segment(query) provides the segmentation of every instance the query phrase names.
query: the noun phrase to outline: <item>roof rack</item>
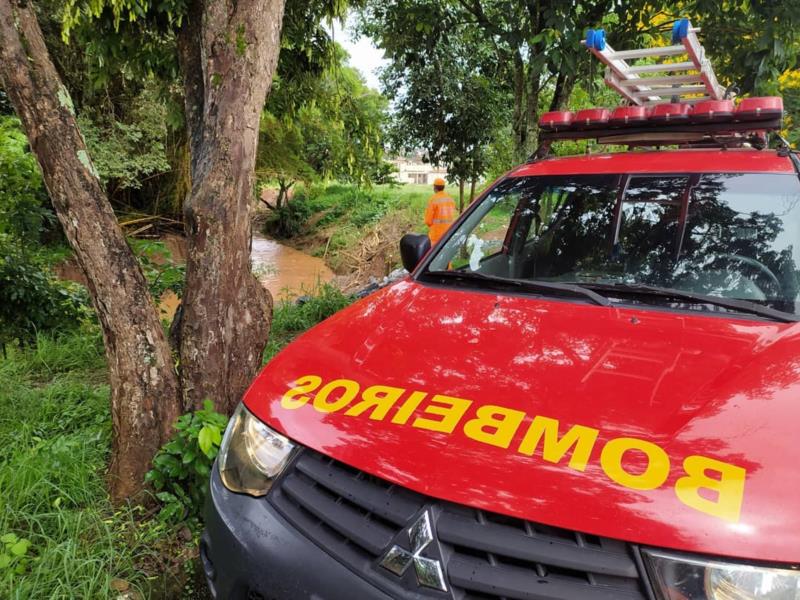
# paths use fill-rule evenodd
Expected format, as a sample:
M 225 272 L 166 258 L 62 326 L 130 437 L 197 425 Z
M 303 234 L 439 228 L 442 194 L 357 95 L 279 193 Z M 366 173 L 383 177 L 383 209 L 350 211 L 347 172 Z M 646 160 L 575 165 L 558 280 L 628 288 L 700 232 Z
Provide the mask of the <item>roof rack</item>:
M 701 30 L 691 26 L 689 20 L 684 18 L 675 22 L 672 29 L 671 45 L 666 46 L 617 51 L 607 44 L 604 29 L 588 30 L 586 38 L 582 43 L 606 66 L 605 83 L 634 105 L 651 105 L 672 101 L 695 102 L 708 99 L 719 100 L 726 98 L 726 91 L 718 82 L 711 63 L 705 56 L 705 50 L 695 34 Z M 676 57 L 684 55 L 689 59 L 679 62 L 658 62 L 654 64 L 630 65 L 629 60 Z M 641 77 L 642 73 L 654 76 Z

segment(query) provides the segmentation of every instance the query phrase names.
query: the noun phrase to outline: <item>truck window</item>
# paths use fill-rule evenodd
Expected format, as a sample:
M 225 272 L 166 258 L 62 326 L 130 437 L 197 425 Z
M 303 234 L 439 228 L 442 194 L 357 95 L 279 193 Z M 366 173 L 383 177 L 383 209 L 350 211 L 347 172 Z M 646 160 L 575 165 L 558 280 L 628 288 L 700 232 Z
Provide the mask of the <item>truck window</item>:
M 800 287 L 800 179 L 790 174 L 716 174 L 632 176 L 624 175 L 530 177 L 501 182 L 450 236 L 430 262 L 429 271 L 456 270 L 512 279 L 587 284 L 640 284 L 713 296 L 746 300 L 798 315 Z

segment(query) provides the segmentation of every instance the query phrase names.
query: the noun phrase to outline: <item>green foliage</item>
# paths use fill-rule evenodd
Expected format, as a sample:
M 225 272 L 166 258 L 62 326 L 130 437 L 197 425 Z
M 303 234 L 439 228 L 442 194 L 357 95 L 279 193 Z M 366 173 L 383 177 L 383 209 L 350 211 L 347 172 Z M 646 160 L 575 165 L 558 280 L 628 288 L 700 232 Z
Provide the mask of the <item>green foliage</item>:
M 161 502 L 162 506 L 159 516 L 164 522 L 175 522 L 186 521 L 195 525 L 200 517 L 207 489 L 211 467 L 218 452 L 222 436 L 227 423 L 227 417 L 214 411 L 213 402 L 205 400 L 203 409 L 180 416 L 175 425 L 176 435 L 159 452 L 153 460 L 153 468 L 144 478 L 157 490 L 156 496 Z
M 43 231 L 55 223 L 55 217 L 49 207 L 49 203 L 35 155 L 29 150 L 27 138 L 21 128 L 20 122 L 16 117 L 0 116 L 0 234 L 14 235 L 22 244 L 37 244 Z
M 15 576 L 25 575 L 29 568 L 29 562 L 33 559 L 29 552 L 31 543 L 28 539 L 19 537 L 13 533 L 6 533 L 0 537 L 0 580 L 10 580 L 7 586 L 13 585 L 13 580 Z
M 262 119 L 256 172 L 262 180 L 277 180 L 282 186 L 297 181 L 309 182 L 317 179 L 336 178 L 367 185 L 374 176 L 385 176 L 382 139 L 387 103 L 381 95 L 366 87 L 358 72 L 346 64 L 346 54 L 338 47 L 333 64 L 318 76 L 295 77 L 290 79 L 276 78 Z
M 481 62 L 489 60 L 472 41 L 452 36 L 426 54 L 427 60 L 408 63 L 395 62 L 383 72 L 383 84 L 395 102 L 394 122 L 392 126 L 392 144 L 399 151 L 411 152 L 417 148 L 424 148 L 428 160 L 437 165 L 446 165 L 450 182 L 479 180 L 488 168 L 489 152 L 503 126 L 510 121 L 512 103 L 506 91 L 496 85 L 494 79 L 481 72 Z
M 130 99 L 127 114 L 119 117 L 106 110 L 86 110 L 79 116 L 78 121 L 94 164 L 103 182 L 111 186 L 110 193 L 120 190 L 140 188 L 144 179 L 155 174 L 165 173 L 171 168 L 166 155 L 167 129 L 167 109 L 154 86 L 150 84 L 137 96 Z
M 57 280 L 43 261 L 8 235 L 0 234 L 0 345 L 16 339 L 22 342 L 33 342 L 38 332 L 53 331 L 63 331 L 77 326 L 90 315 L 88 298 L 85 288 L 75 283 Z
M 134 558 L 155 555 L 153 528 L 137 525 L 134 510 L 123 507 L 115 511 L 108 498 L 105 482 L 111 435 L 110 401 L 100 331 L 93 325 L 59 336 L 39 335 L 35 345 L 23 350 L 14 346 L 8 347 L 8 358 L 0 361 L 0 486 L 0 533 L 29 541 L 24 572 L 9 575 L 8 569 L 0 568 L 0 598 L 15 600 L 35 598 L 98 598 L 117 597 L 109 587 L 113 578 L 120 578 L 130 582 L 132 590 L 141 591 L 147 586 L 146 574 L 137 569 Z M 0 554 L 6 553 L 6 538 L 0 538 Z M 19 560 L 11 565 L 16 568 L 23 562 Z
M 154 74 L 168 81 L 174 79 L 178 70 L 178 64 L 174 33 L 187 13 L 187 3 L 183 0 L 169 0 L 162 2 L 154 2 L 134 0 L 66 0 L 60 11 L 62 22 L 62 38 L 65 44 L 78 42 L 84 47 L 93 87 L 102 88 L 110 84 L 121 73 L 125 79 L 143 80 Z
M 304 230 L 311 213 L 305 203 L 287 202 L 278 207 L 273 210 L 272 218 L 265 222 L 264 227 L 264 232 L 274 237 L 281 239 L 287 239 L 301 234 Z
M 287 301 L 276 304 L 268 343 L 264 353 L 264 363 L 269 360 L 298 335 L 352 303 L 352 297 L 343 294 L 337 287 L 325 284 L 318 289 L 315 294 L 305 298 L 302 302 Z
M 185 264 L 174 262 L 171 253 L 163 242 L 153 240 L 129 238 L 128 242 L 137 257 L 149 286 L 150 292 L 154 299 L 160 298 L 165 292 L 170 291 L 180 298 L 183 293 L 185 281 Z
M 284 119 L 279 118 L 266 111 L 261 116 L 256 174 L 260 179 L 269 180 L 281 180 L 286 182 L 303 181 L 307 182 L 315 179 L 317 175 L 309 160 L 303 128 L 307 124 L 300 120 Z M 281 208 L 280 204 L 274 208 Z
M 786 71 L 797 68 L 800 55 L 800 37 L 798 33 L 800 17 L 796 2 L 788 0 L 766 2 L 757 0 L 694 0 L 688 3 L 682 12 L 703 28 L 701 39 L 709 54 L 721 81 L 724 85 L 733 84 L 739 87 L 743 94 L 768 95 L 777 93 L 779 88 L 778 77 Z
M 74 327 L 90 314 L 86 290 L 75 283 L 59 281 L 54 277 L 40 248 L 42 234 L 55 220 L 49 204 L 35 156 L 29 151 L 27 139 L 16 117 L 0 116 L 0 345 L 15 340 L 25 344 L 34 341 L 39 331 L 62 331 Z
M 800 70 L 790 70 L 785 73 L 779 78 L 781 95 L 783 95 L 786 114 L 784 122 L 785 129 L 782 133 L 789 143 L 796 149 L 800 148 Z
M 509 124 L 495 131 L 494 139 L 487 149 L 486 156 L 486 170 L 485 177 L 487 181 L 492 181 L 504 174 L 516 165 L 514 148 L 513 133 Z

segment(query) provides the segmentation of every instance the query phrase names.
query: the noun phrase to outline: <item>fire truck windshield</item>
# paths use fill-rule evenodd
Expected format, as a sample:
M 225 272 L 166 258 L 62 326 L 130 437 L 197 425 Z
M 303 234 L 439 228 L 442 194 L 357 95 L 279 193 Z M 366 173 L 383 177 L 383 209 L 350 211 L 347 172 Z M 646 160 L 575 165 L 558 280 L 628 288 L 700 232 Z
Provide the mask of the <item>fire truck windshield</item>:
M 702 297 L 737 300 L 794 315 L 800 314 L 800 183 L 796 174 L 711 174 L 675 175 L 581 175 L 513 178 L 500 183 L 449 237 L 431 261 L 422 278 L 444 272 L 486 275 L 472 279 L 477 282 L 507 281 L 567 284 L 600 291 L 604 296 L 681 308 L 708 309 L 713 302 L 701 302 Z M 441 277 L 446 284 L 459 278 Z

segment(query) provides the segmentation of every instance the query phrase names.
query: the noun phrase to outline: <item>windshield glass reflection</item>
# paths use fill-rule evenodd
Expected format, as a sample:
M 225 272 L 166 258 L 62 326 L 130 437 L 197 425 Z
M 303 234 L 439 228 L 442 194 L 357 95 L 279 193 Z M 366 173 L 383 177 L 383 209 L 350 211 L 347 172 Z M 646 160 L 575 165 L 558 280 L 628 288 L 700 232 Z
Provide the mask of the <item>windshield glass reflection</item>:
M 629 175 L 563 176 L 516 178 L 500 183 L 447 240 L 432 260 L 427 272 L 457 271 L 513 280 L 531 280 L 584 285 L 601 284 L 612 286 L 646 285 L 715 297 L 748 301 L 792 314 L 800 314 L 799 293 L 800 180 L 792 174 L 715 174 L 641 176 Z M 677 303 L 661 296 L 657 303 L 675 307 Z

